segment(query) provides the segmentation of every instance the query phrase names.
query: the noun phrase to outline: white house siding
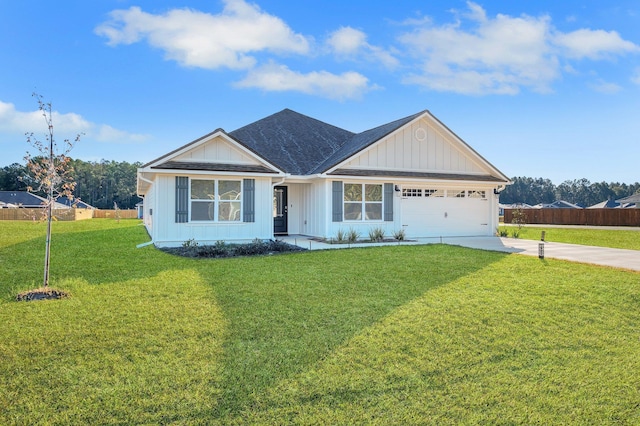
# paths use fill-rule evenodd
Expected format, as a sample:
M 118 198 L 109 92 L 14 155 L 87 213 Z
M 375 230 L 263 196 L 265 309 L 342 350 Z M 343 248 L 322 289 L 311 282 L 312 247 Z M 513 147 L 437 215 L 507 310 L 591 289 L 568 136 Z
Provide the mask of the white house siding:
M 218 136 L 211 140 L 172 159 L 174 161 L 178 161 L 187 162 L 191 161 L 196 162 L 215 162 L 229 164 L 260 164 L 255 160 Z
M 378 142 L 351 161 L 340 167 L 351 169 L 379 169 L 430 172 L 442 172 L 472 174 L 481 174 L 486 173 L 471 155 L 464 152 L 469 150 L 454 138 L 438 130 L 436 126 L 423 119 L 403 128 Z
M 317 203 L 317 199 L 313 197 L 314 189 L 313 184 L 309 183 L 292 183 L 287 185 L 288 191 L 288 230 L 289 234 L 313 235 L 317 235 L 313 224 L 317 223 L 318 213 Z
M 152 186 L 145 196 L 143 204 L 143 222 L 146 228 L 149 235 L 153 236 L 153 220 L 152 213 L 157 213 L 157 209 L 155 207 L 155 195 L 154 186 Z
M 191 239 L 196 240 L 200 244 L 211 244 L 216 241 L 237 242 L 250 241 L 256 238 L 263 239 L 273 238 L 272 231 L 273 222 L 272 213 L 272 187 L 270 178 L 255 178 L 255 222 L 246 223 L 242 222 L 217 223 L 195 222 L 175 223 L 175 175 L 159 175 L 156 179 L 154 186 L 158 206 L 163 206 L 162 209 L 154 209 L 153 215 L 154 227 L 152 236 L 156 245 L 162 247 L 178 246 Z M 204 179 L 229 179 L 229 176 L 209 175 L 193 175 L 183 174 L 189 178 Z
M 326 192 L 324 180 L 315 180 L 308 183 L 293 183 L 288 185 L 289 191 L 289 233 L 311 236 L 323 236 L 325 227 L 326 215 L 326 211 L 324 201 Z

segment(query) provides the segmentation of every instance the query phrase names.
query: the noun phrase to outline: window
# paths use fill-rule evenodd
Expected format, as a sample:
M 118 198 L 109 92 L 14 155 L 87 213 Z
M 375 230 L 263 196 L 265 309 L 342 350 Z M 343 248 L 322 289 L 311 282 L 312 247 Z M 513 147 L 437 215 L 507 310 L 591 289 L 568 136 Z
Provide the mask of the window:
M 445 194 L 444 190 L 440 189 L 425 189 L 425 197 L 443 197 L 446 195 Z
M 190 195 L 191 203 L 191 221 L 218 221 L 222 222 L 231 221 L 241 221 L 242 195 L 241 181 L 229 180 L 202 180 L 192 179 L 190 187 L 191 191 Z
M 241 203 L 241 181 L 236 181 L 220 180 L 218 183 L 218 197 L 219 201 L 218 210 L 218 221 L 240 221 Z
M 416 188 L 403 188 L 402 191 L 402 197 L 422 197 L 422 189 Z
M 383 184 L 361 184 L 345 183 L 343 199 L 344 203 L 344 220 L 383 220 Z
M 469 190 L 468 193 L 468 197 L 471 198 L 476 198 L 485 199 L 486 197 L 486 191 L 484 190 Z
M 466 191 L 461 189 L 451 189 L 447 190 L 447 197 L 456 198 L 465 198 L 466 196 Z

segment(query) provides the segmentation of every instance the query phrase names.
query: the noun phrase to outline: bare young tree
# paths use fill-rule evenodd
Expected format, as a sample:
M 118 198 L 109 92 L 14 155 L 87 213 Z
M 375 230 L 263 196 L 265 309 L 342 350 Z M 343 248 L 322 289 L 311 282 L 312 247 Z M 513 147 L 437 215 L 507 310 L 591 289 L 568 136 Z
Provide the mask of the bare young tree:
M 50 102 L 44 102 L 41 95 L 33 92 L 32 96 L 36 98 L 39 109 L 46 124 L 47 130 L 44 141 L 36 137 L 33 132 L 24 133 L 28 142 L 39 154 L 33 157 L 28 151 L 24 159 L 32 175 L 34 185 L 27 188 L 31 192 L 40 192 L 46 195 L 43 216 L 47 223 L 47 228 L 45 252 L 44 267 L 43 287 L 47 288 L 49 284 L 50 256 L 51 248 L 51 232 L 54 203 L 61 197 L 66 197 L 72 200 L 75 184 L 71 176 L 72 168 L 70 163 L 72 159 L 67 156 L 75 144 L 79 141 L 82 134 L 77 134 L 74 140 L 65 139 L 62 147 L 58 147 L 54 138 L 54 131 L 52 105 Z

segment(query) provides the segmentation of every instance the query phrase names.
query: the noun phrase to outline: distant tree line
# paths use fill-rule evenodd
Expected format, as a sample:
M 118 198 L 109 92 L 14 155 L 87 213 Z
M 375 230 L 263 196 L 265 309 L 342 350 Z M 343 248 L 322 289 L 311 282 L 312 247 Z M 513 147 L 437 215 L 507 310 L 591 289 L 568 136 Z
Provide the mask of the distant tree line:
M 113 209 L 116 202 L 119 209 L 132 209 L 141 200 L 136 194 L 136 176 L 137 168 L 141 166 L 140 162 L 131 163 L 102 160 L 98 162 L 88 162 L 81 160 L 71 160 L 73 170 L 70 174 L 76 183 L 74 197 L 97 208 L 104 209 Z M 15 191 L 25 191 L 32 181 L 28 167 L 17 162 L 0 169 L 0 190 Z
M 604 201 L 620 199 L 634 194 L 640 191 L 640 183 L 629 184 L 614 182 L 609 183 L 603 182 L 597 182 L 593 183 L 586 179 L 568 180 L 558 185 L 554 185 L 549 179 L 524 177 L 515 177 L 511 179 L 513 183 L 501 192 L 499 200 L 502 204 L 525 203 L 531 205 L 543 203 L 551 203 L 557 200 L 563 200 L 584 207 L 588 207 Z

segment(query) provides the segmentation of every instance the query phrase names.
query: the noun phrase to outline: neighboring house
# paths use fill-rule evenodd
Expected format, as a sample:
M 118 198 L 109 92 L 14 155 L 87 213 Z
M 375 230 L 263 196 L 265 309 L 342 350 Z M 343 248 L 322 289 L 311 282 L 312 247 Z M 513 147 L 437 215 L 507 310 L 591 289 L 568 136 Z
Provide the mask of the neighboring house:
M 58 203 L 62 204 L 66 207 L 72 207 L 80 209 L 86 209 L 95 210 L 95 207 L 75 198 L 73 199 L 72 200 L 66 197 L 62 197 L 57 200 Z
M 609 199 L 609 200 L 587 207 L 587 209 L 592 209 L 613 208 L 617 209 L 620 208 L 634 208 L 636 204 L 625 202 L 621 203 L 618 201 Z
M 0 191 L 0 205 L 4 208 L 43 208 L 47 199 L 26 191 Z M 57 209 L 60 208 L 66 208 L 68 207 L 58 202 L 56 202 L 53 207 Z
M 632 205 L 630 204 L 635 204 L 635 208 L 640 208 L 640 193 L 635 194 L 615 201 L 621 204 L 627 204 Z
M 562 209 L 566 208 L 571 209 L 582 209 L 582 207 L 578 205 L 570 203 L 566 201 L 562 200 L 558 200 L 551 203 L 542 203 L 534 206 L 531 208 L 538 209 L 547 209 L 551 208 Z
M 608 199 L 608 200 L 601 202 L 591 206 L 588 206 L 587 209 L 594 209 L 613 208 L 620 208 L 620 203 L 619 203 L 614 200 Z
M 272 238 L 279 235 L 295 234 L 328 238 L 335 237 L 338 232 L 353 229 L 365 238 L 371 228 L 382 228 L 387 236 L 404 229 L 406 237 L 468 236 L 492 236 L 498 226 L 498 191 L 510 183 L 508 178 L 426 110 L 360 133 L 354 133 L 286 109 L 231 132 L 218 129 L 142 166 L 138 171 L 138 194 L 144 198 L 144 224 L 156 246 L 177 246 L 190 239 L 205 244 L 221 240 L 230 242 Z
M 504 204 L 499 203 L 499 212 L 500 216 L 504 215 L 504 210 L 507 209 L 529 209 L 533 208 L 532 206 L 526 203 L 522 203 Z

